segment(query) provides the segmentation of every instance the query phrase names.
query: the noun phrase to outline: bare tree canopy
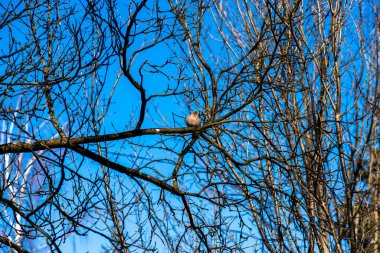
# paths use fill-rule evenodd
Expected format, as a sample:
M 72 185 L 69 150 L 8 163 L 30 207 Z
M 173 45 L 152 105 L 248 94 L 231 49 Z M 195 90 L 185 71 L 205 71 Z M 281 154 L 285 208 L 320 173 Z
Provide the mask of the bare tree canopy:
M 0 161 L 0 252 L 63 252 L 67 241 L 96 236 L 104 252 L 380 252 L 380 169 L 379 112 L 380 90 L 380 3 L 376 0 L 351 1 L 225 0 L 192 1 L 188 0 L 74 0 L 11 0 L 0 2 Z

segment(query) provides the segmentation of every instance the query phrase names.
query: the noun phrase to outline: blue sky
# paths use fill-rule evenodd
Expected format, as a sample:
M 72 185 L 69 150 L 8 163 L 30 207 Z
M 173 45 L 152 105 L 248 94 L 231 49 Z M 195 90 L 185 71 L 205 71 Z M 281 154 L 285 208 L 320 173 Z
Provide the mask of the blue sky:
M 57 114 L 61 114 L 59 122 L 66 127 L 71 121 L 70 115 L 64 110 L 65 106 L 64 102 L 74 102 L 73 111 L 77 113 L 89 113 L 86 101 L 93 87 L 97 88 L 101 87 L 100 81 L 104 81 L 105 85 L 98 100 L 96 114 L 101 116 L 111 94 L 110 107 L 99 125 L 101 134 L 130 130 L 135 126 L 139 112 L 140 100 L 139 93 L 123 75 L 118 81 L 117 77 L 120 70 L 120 59 L 112 55 L 109 59 L 112 63 L 108 70 L 102 69 L 97 73 L 100 80 L 95 81 L 90 78 L 83 80 L 79 79 L 63 92 L 56 85 L 57 103 Z M 169 41 L 158 45 L 138 55 L 133 64 L 132 74 L 147 92 L 147 97 L 153 94 L 163 94 L 168 87 L 174 88 L 178 85 L 180 91 L 191 89 L 198 91 L 202 86 L 210 88 L 210 78 L 206 75 L 197 79 L 195 75 L 202 71 L 191 69 L 191 63 L 187 57 L 188 52 L 185 38 L 181 41 Z M 191 135 L 173 137 L 147 136 L 121 141 L 101 143 L 102 147 L 109 152 L 109 158 L 123 165 L 137 169 L 150 162 L 152 158 L 164 159 L 142 170 L 144 172 L 161 178 L 170 176 L 178 154 L 185 146 Z M 244 27 L 236 24 L 239 18 L 234 7 L 229 7 L 226 0 L 225 7 L 231 20 L 222 27 L 225 29 L 230 28 L 225 42 L 220 36 L 208 36 L 207 32 L 215 34 L 217 30 L 209 11 L 204 18 L 205 35 L 202 39 L 202 47 L 206 59 L 216 73 L 246 52 L 245 46 L 257 39 L 244 33 Z M 155 98 L 149 101 L 143 128 L 158 128 L 185 127 L 184 119 L 191 111 L 196 110 L 202 114 L 206 103 L 212 101 L 201 97 L 195 97 L 193 101 L 188 92 L 187 97 L 183 95 Z M 208 169 L 220 166 L 211 157 L 207 156 L 210 151 L 205 143 L 196 143 L 195 149 L 203 155 L 203 162 L 199 157 L 195 159 L 192 153 L 185 157 L 188 167 L 183 167 L 181 172 L 188 173 L 183 182 L 182 188 L 195 192 L 204 184 L 203 180 L 212 174 Z M 90 232 L 88 236 L 80 237 L 73 234 L 68 237 L 63 247 L 63 252 L 99 252 L 106 240 Z M 40 117 L 32 117 L 30 124 L 41 125 L 41 129 L 27 129 L 29 119 L 21 114 L 17 120 L 24 129 L 35 133 L 38 138 L 47 139 L 57 136 L 55 129 L 50 125 L 44 123 L 47 116 L 45 109 L 38 113 Z M 221 110 L 219 116 L 227 113 L 249 96 L 256 87 L 252 82 L 245 82 L 229 93 L 237 101 L 232 101 Z M 139 190 L 141 186 L 127 176 L 116 173 L 111 173 L 114 177 L 112 183 L 116 193 L 114 197 L 121 197 L 119 190 Z M 350 73 L 351 69 L 347 68 L 343 77 L 344 88 L 347 92 L 344 105 L 345 109 L 351 107 L 355 94 L 351 91 L 354 78 Z M 44 100 L 33 99 L 42 92 L 30 85 L 31 89 L 25 89 L 25 99 L 32 97 L 32 102 L 23 102 L 23 109 L 33 109 L 35 105 L 43 107 Z M 218 92 L 222 93 L 243 66 L 239 64 L 221 77 L 218 84 Z M 100 165 L 86 160 L 79 171 L 90 178 L 101 177 Z M 16 22 L 13 27 L 15 36 L 20 43 L 29 43 L 31 33 L 26 33 L 23 24 Z M 127 52 L 128 57 L 132 57 L 130 52 L 150 43 L 154 34 L 138 36 Z M 73 122 L 76 136 L 93 135 L 90 125 L 81 126 L 77 121 Z M 142 187 L 157 203 L 161 192 L 154 186 L 148 183 L 142 183 Z M 349 36 L 355 33 L 358 24 L 354 17 L 359 14 L 353 12 L 346 21 L 354 25 L 346 28 L 344 35 Z M 203 204 L 206 210 L 203 216 L 207 222 L 213 221 L 213 207 L 201 200 L 193 200 Z M 167 218 L 168 226 L 179 231 L 184 229 L 175 227 L 162 207 L 158 203 L 155 207 L 159 216 Z M 57 42 L 55 54 L 58 59 L 70 44 L 70 38 L 61 43 Z M 130 222 L 125 229 L 131 234 L 137 229 L 136 216 L 132 215 L 126 220 Z M 257 238 L 257 229 L 253 226 L 245 228 L 244 232 L 253 236 L 247 244 L 252 244 Z M 128 21 L 128 5 L 120 5 L 118 10 L 121 20 Z M 263 150 L 248 142 L 246 150 L 252 156 L 260 154 Z M 6 53 L 10 37 L 4 32 L 0 41 L 1 50 Z M 278 167 L 274 165 L 275 181 L 286 185 L 286 181 L 281 181 L 284 172 Z M 356 36 L 347 40 L 345 47 L 357 52 Z M 224 212 L 226 220 L 233 223 L 232 230 L 240 225 L 237 221 L 233 222 L 235 213 Z M 18 96 L 3 100 L 3 107 L 8 106 L 14 109 Z M 312 80 L 315 85 L 309 83 L 317 102 L 320 85 L 318 81 Z M 27 80 L 38 81 L 42 80 L 42 70 L 27 76 Z M 267 106 L 266 119 L 275 118 L 278 112 Z M 167 13 L 164 22 L 167 33 L 172 20 L 172 14 Z M 234 197 L 242 197 L 235 192 L 235 187 L 226 187 L 225 192 Z M 254 110 L 248 111 L 243 116 L 254 120 L 258 120 Z M 179 198 L 166 193 L 172 204 L 181 205 Z M 164 74 L 157 73 L 153 65 L 160 66 L 167 63 Z M 303 95 L 300 91 L 297 96 L 297 106 L 304 107 Z M 31 58 L 26 56 L 15 61 L 16 65 L 21 65 Z M 4 121 L 3 132 L 10 131 L 9 119 Z M 139 67 L 146 61 L 150 62 L 142 68 L 144 78 L 140 79 Z M 159 252 L 167 252 L 158 238 L 157 245 Z M 19 131 L 15 129 L 13 138 L 26 139 L 26 135 L 19 136 Z M 58 96 L 60 92 L 71 95 L 78 91 L 78 97 Z M 281 136 L 283 128 L 274 128 L 273 134 Z M 253 224 L 247 213 L 243 211 L 243 220 Z M 232 137 L 225 136 L 226 146 L 233 144 Z M 138 31 L 150 26 L 140 23 L 136 26 Z M 37 57 L 29 62 L 35 62 L 41 69 L 41 60 Z M 150 17 L 148 12 L 142 12 L 139 18 L 144 19 Z M 247 133 L 253 138 L 259 134 L 254 129 Z M 225 124 L 232 129 L 238 129 L 238 123 Z M 74 195 L 67 182 L 67 195 Z M 315 37 L 310 36 L 310 45 L 315 46 Z M 75 167 L 75 161 L 67 160 L 67 164 Z M 316 67 L 310 63 L 311 76 Z M 226 41 L 231 43 L 231 50 L 224 45 Z M 160 1 L 164 9 L 168 8 L 167 3 Z M 287 142 L 281 148 L 287 153 Z M 46 36 L 41 26 L 41 39 Z M 370 28 L 364 28 L 364 33 L 371 33 Z M 181 70 L 183 79 L 176 80 Z M 253 102 L 251 106 L 259 106 L 258 100 Z M 356 63 L 358 67 L 363 63 L 358 59 Z M 270 99 L 270 88 L 265 95 Z M 84 217 L 89 223 L 94 222 L 88 217 Z M 2 65 L 0 71 L 4 71 L 6 65 Z M 10 139 L 3 139 L 3 143 L 11 141 Z M 180 218 L 180 211 L 174 213 Z M 253 41 L 243 41 L 246 37 Z M 276 76 L 275 70 L 269 74 Z M 255 177 L 263 176 L 258 172 Z M 344 119 L 350 119 L 347 113 Z M 31 158 L 30 153 L 24 157 Z M 10 78 L 5 81 L 16 81 Z M 92 151 L 97 148 L 93 144 Z M 148 6 L 154 6 L 150 1 Z M 268 58 L 262 61 L 268 63 Z M 287 73 L 282 73 L 285 79 Z M 333 111 L 328 111 L 331 117 Z M 346 57 L 353 57 L 347 53 Z M 133 195 L 126 195 L 132 199 Z M 334 164 L 330 170 L 335 169 Z M 91 33 L 90 29 L 85 34 Z M 202 94 L 212 93 L 208 91 Z M 120 181 L 124 184 L 119 186 Z M 282 141 L 280 136 L 278 142 Z M 62 87 L 68 84 L 63 83 Z

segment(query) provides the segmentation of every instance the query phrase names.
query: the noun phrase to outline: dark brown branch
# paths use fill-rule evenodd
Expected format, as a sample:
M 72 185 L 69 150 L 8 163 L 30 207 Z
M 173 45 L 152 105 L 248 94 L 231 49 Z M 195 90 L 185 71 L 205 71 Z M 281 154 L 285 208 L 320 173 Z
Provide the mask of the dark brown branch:
M 192 133 L 196 131 L 192 128 L 154 128 L 150 129 L 140 129 L 112 134 L 108 134 L 102 135 L 61 139 L 61 138 L 46 140 L 38 141 L 30 143 L 24 142 L 7 143 L 7 144 L 0 145 L 0 154 L 15 153 L 22 153 L 43 150 L 57 148 L 67 148 L 74 147 L 81 144 L 97 143 L 118 140 L 135 137 L 147 135 L 154 135 L 159 134 L 163 135 Z
M 8 239 L 6 237 L 0 236 L 0 243 L 8 246 L 13 249 L 19 253 L 28 253 L 30 252 L 24 249 L 20 246 Z
M 147 174 L 141 172 L 137 170 L 123 166 L 117 163 L 113 162 L 106 158 L 91 151 L 79 146 L 74 146 L 76 147 L 71 147 L 71 149 L 82 155 L 95 161 L 101 164 L 114 170 L 127 175 L 130 176 L 139 178 L 154 184 L 161 188 L 166 190 L 177 196 L 182 196 L 186 193 L 170 185 L 165 182 Z

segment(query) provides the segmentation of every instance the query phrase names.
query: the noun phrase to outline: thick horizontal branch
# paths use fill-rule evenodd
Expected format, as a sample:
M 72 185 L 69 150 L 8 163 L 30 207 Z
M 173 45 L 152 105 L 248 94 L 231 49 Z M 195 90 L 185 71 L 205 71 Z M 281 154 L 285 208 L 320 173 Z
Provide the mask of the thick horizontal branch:
M 31 142 L 19 142 L 7 143 L 0 146 L 0 154 L 15 153 L 20 153 L 31 152 L 56 148 L 68 148 L 83 144 L 95 143 L 111 141 L 118 140 L 135 137 L 147 135 L 154 135 L 158 134 L 162 135 L 179 134 L 193 133 L 195 130 L 192 128 L 153 128 L 151 129 L 141 129 L 111 134 L 100 135 L 94 136 L 78 137 L 68 138 L 61 138 Z

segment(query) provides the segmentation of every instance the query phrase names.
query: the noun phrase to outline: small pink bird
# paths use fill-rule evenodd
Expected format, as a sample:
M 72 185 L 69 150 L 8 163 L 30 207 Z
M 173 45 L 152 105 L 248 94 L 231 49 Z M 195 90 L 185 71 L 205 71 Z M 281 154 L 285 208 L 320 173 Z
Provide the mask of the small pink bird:
M 186 121 L 185 121 L 187 126 L 190 127 L 199 127 L 201 124 L 201 120 L 199 114 L 197 112 L 193 111 L 186 119 Z

